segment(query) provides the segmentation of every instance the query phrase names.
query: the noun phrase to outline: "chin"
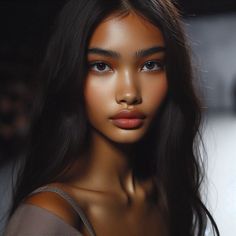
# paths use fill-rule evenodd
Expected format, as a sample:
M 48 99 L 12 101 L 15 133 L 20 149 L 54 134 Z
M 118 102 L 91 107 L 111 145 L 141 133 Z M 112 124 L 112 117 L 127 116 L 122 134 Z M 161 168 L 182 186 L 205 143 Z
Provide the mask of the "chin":
M 144 131 L 140 129 L 132 130 L 122 130 L 122 129 L 115 133 L 115 131 L 111 136 L 107 136 L 109 139 L 116 143 L 123 144 L 133 144 L 139 141 L 143 138 L 145 133 Z
M 96 129 L 95 126 L 92 130 L 95 138 L 102 139 L 118 144 L 134 144 L 138 142 L 145 136 L 146 132 L 148 129 L 148 125 L 144 125 L 144 126 L 134 129 L 122 129 L 117 127 L 111 126 L 106 126 L 106 128 L 104 129 Z

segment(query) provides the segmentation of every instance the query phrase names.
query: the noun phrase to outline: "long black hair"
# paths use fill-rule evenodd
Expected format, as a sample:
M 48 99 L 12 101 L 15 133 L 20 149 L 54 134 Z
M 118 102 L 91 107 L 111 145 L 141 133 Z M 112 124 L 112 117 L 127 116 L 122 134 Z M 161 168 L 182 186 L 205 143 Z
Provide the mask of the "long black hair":
M 142 149 L 139 153 L 144 154 L 149 149 L 151 157 L 149 164 L 147 158 L 141 167 L 145 167 L 148 173 L 155 177 L 160 200 L 163 204 L 168 222 L 170 235 L 177 236 L 203 236 L 206 230 L 206 226 L 209 219 L 215 234 L 220 235 L 216 225 L 211 215 L 201 200 L 200 191 L 203 175 L 203 166 L 198 150 L 198 143 L 200 139 L 201 109 L 199 101 L 194 91 L 192 67 L 180 16 L 173 3 L 169 0 L 70 0 L 63 8 L 58 17 L 57 25 L 49 44 L 42 69 L 42 84 L 41 93 L 37 94 L 28 154 L 22 162 L 15 188 L 12 207 L 10 213 L 10 217 L 25 196 L 36 188 L 45 184 L 59 180 L 62 175 L 80 156 L 84 152 L 88 138 L 88 125 L 84 103 L 84 83 L 87 73 L 87 51 L 89 39 L 98 24 L 108 16 L 112 14 L 123 15 L 132 11 L 144 18 L 162 31 L 166 45 L 166 68 L 169 87 L 168 94 L 151 131 L 151 139 L 145 139 L 142 144 Z M 140 162 L 145 159 L 140 158 Z

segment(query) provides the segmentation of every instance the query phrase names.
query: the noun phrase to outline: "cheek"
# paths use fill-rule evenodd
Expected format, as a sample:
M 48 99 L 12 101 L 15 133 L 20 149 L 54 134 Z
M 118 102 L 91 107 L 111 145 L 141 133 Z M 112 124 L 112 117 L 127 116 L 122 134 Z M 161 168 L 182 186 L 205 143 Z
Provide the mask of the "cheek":
M 105 82 L 104 81 L 97 79 L 91 78 L 87 78 L 87 81 L 85 85 L 84 95 L 85 99 L 86 108 L 88 116 L 96 115 L 97 116 L 102 113 L 103 113 L 103 109 L 105 113 L 105 108 L 109 100 L 110 102 L 111 100 L 111 96 Z
M 163 77 L 156 79 L 156 78 L 150 83 L 148 83 L 144 85 L 143 96 L 144 102 L 147 106 L 147 110 L 148 109 L 150 113 L 155 113 L 158 108 L 160 107 L 164 100 L 167 94 L 168 90 L 168 83 L 165 75 Z

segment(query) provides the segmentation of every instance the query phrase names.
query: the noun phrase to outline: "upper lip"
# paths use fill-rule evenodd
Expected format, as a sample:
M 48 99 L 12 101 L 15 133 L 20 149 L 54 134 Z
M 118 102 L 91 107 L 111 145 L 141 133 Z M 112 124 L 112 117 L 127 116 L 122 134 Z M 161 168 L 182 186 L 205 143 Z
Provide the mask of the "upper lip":
M 128 119 L 144 119 L 145 117 L 145 116 L 142 112 L 135 110 L 121 110 L 121 111 L 117 113 L 117 114 L 110 118 L 115 119 L 122 119 L 122 118 L 126 119 L 130 118 Z

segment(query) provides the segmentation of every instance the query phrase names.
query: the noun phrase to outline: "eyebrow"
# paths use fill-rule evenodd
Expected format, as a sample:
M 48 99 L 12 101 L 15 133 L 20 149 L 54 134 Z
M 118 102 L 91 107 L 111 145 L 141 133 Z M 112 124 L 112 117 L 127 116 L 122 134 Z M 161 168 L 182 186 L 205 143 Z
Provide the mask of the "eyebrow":
M 166 50 L 167 49 L 163 46 L 155 46 L 150 48 L 138 50 L 139 51 L 135 52 L 135 57 L 139 58 L 144 57 L 157 53 L 161 52 L 165 52 Z M 121 54 L 117 52 L 110 50 L 103 49 L 101 48 L 95 48 L 97 47 L 88 49 L 88 54 L 95 54 L 104 56 L 113 58 L 117 58 L 116 59 L 121 57 Z

